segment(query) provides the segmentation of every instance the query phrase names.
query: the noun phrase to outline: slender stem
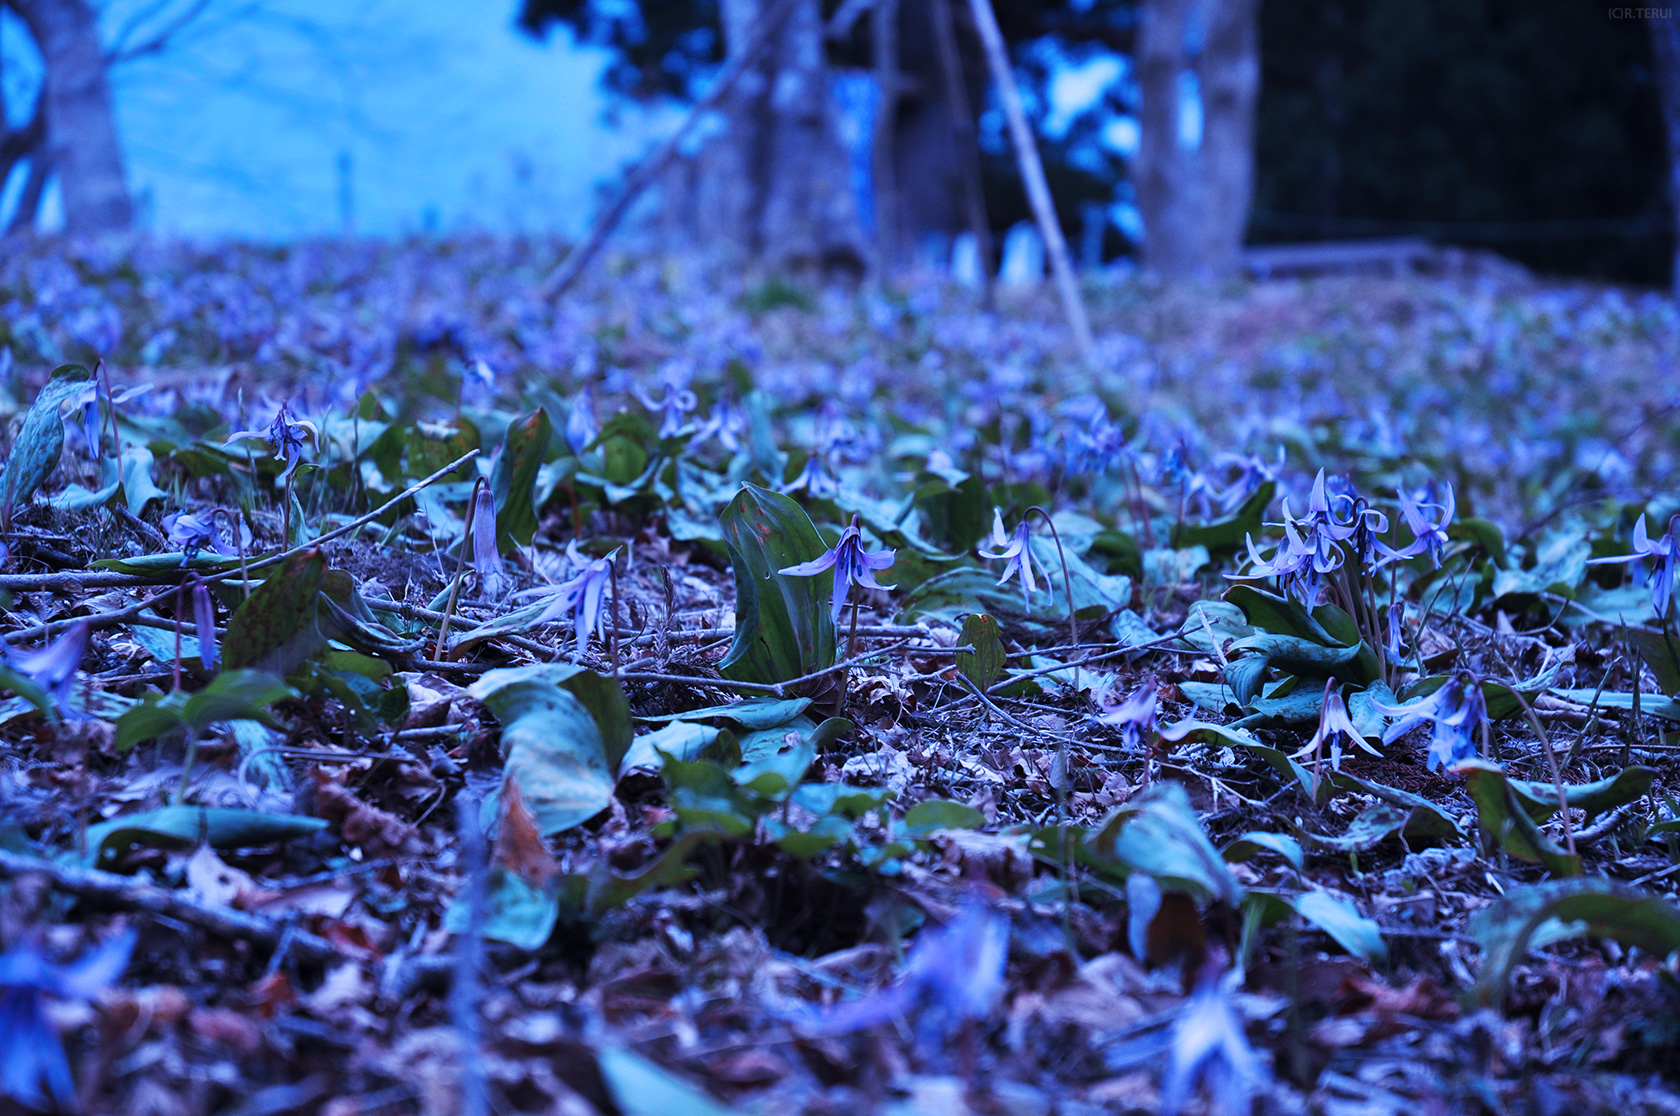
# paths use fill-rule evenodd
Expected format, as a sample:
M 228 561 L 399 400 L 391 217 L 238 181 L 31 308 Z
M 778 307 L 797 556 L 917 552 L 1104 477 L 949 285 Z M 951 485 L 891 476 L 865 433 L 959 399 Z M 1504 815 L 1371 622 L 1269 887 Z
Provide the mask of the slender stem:
M 612 597 L 612 630 L 610 634 L 611 660 L 613 673 L 616 678 L 619 673 L 619 631 L 620 627 L 619 596 L 616 560 L 609 561 L 609 572 Z
M 219 516 L 226 519 L 238 553 L 241 575 L 243 596 L 250 597 L 250 583 L 248 561 L 243 539 L 242 523 L 236 514 L 227 509 L 217 507 L 212 513 L 212 520 Z
M 1041 507 L 1035 505 L 1027 510 L 1026 515 L 1037 513 L 1042 521 L 1049 527 L 1058 552 L 1069 614 L 1070 645 L 1077 645 L 1079 641 L 1075 606 L 1071 583 L 1071 579 L 1064 549 L 1056 527 L 1050 515 Z M 1076 662 L 1073 666 L 1072 681 L 1072 688 L 1076 698 L 1079 691 L 1079 668 Z
M 1566 847 L 1573 856 L 1577 853 L 1565 787 L 1555 750 L 1543 725 L 1512 679 L 1505 683 L 1518 702 L 1527 720 L 1536 733 L 1546 755 L 1557 795 L 1559 810 Z
M 850 664 L 854 661 L 856 643 L 860 602 L 856 594 L 852 594 L 852 606 L 849 632 L 845 660 L 848 665 L 841 673 L 840 682 L 840 692 L 837 715 L 843 717 L 849 691 Z
M 467 555 L 472 544 L 473 521 L 478 491 L 486 482 L 481 476 L 475 482 L 468 505 L 468 511 L 458 557 L 457 569 L 451 583 L 451 589 L 441 620 L 433 658 L 438 661 L 447 661 L 448 650 L 446 642 L 452 616 L 464 576 Z

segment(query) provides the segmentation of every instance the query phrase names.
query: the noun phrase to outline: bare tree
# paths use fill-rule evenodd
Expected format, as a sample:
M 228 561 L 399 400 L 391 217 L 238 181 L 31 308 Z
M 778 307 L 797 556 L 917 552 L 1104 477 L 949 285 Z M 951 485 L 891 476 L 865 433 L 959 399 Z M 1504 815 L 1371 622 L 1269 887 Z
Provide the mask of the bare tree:
M 108 60 L 101 44 L 97 13 L 85 0 L 2 0 L 23 19 L 45 63 L 45 78 L 31 126 L 34 132 L 0 154 L 0 166 L 7 171 L 27 154 L 31 172 L 17 214 L 32 222 L 48 175 L 56 176 L 63 199 L 66 229 L 73 234 L 98 233 L 126 229 L 132 220 L 132 209 L 106 74 Z
M 1145 266 L 1168 278 L 1220 279 L 1238 272 L 1254 177 L 1254 120 L 1259 91 L 1258 0 L 1144 0 L 1137 69 L 1142 93 L 1141 139 L 1137 162 L 1137 195 L 1144 226 Z
M 1667 17 L 1649 20 L 1657 81 L 1666 135 L 1669 160 L 1668 190 L 1671 218 L 1675 225 L 1675 244 L 1671 281 L 1675 294 L 1680 297 L 1680 20 L 1669 7 Z

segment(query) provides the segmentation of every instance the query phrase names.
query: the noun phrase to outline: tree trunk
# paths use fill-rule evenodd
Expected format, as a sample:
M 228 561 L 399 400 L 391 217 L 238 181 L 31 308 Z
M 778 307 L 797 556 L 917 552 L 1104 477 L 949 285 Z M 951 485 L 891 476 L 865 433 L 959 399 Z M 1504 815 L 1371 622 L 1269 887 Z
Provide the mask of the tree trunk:
M 695 239 L 703 243 L 723 243 L 768 266 L 781 270 L 862 272 L 865 255 L 847 152 L 840 138 L 831 99 L 818 0 L 799 0 L 765 59 L 746 73 L 721 106 L 726 128 L 697 155 L 688 208 L 696 220 Z M 726 42 L 731 56 L 743 49 L 769 0 L 724 0 L 721 6 Z M 683 207 L 680 193 L 670 201 Z
M 1138 71 L 1143 103 L 1140 118 L 1141 141 L 1137 163 L 1137 195 L 1144 226 L 1144 265 L 1166 278 L 1216 280 L 1237 274 L 1253 185 L 1254 161 L 1254 118 L 1259 89 L 1258 0 L 1145 0 L 1138 52 Z
M 1680 296 L 1680 19 L 1676 18 L 1671 9 L 1668 18 L 1649 20 L 1657 82 L 1665 128 L 1669 161 L 1668 195 L 1675 244 L 1671 275 L 1671 285 L 1675 295 Z
M 73 234 L 109 232 L 128 228 L 133 214 L 125 179 L 121 150 L 111 104 L 96 14 L 85 0 L 9 0 L 35 39 L 46 66 L 44 91 L 45 156 L 60 185 L 67 231 Z
M 972 173 L 978 187 L 979 155 L 972 106 L 981 104 L 985 93 L 985 64 L 968 21 L 953 37 L 957 75 L 945 74 L 934 3 L 946 3 L 945 19 L 952 23 L 947 0 L 905 0 L 899 7 L 900 86 L 894 127 L 892 164 L 895 172 L 897 212 L 895 240 L 900 260 L 912 255 L 932 236 L 948 239 L 968 228 L 972 222 L 967 176 Z M 953 105 L 953 92 L 965 103 Z M 954 90 L 951 76 L 961 83 Z M 957 122 L 966 116 L 966 129 Z

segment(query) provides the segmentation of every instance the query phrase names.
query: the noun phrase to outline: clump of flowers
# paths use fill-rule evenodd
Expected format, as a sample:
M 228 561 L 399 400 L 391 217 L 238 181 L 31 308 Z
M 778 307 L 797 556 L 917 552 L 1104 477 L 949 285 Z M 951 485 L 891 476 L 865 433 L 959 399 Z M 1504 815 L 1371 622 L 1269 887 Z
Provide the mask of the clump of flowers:
M 698 407 L 698 396 L 688 385 L 693 373 L 685 366 L 672 362 L 661 374 L 662 396 L 656 400 L 640 383 L 631 385 L 633 392 L 647 409 L 660 413 L 662 419 L 657 435 L 662 439 L 680 435 L 686 428 L 688 415 Z

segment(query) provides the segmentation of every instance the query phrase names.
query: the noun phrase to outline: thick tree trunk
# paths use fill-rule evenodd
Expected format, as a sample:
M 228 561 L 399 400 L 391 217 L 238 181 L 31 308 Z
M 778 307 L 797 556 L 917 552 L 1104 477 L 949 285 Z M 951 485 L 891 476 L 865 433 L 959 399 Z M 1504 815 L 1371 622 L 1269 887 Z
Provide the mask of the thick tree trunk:
M 934 3 L 947 3 L 946 20 L 950 19 L 948 0 L 904 0 L 899 7 L 898 36 L 901 81 L 895 116 L 892 163 L 895 173 L 897 212 L 895 238 L 900 262 L 913 255 L 932 236 L 948 239 L 968 228 L 972 220 L 965 176 L 973 172 L 978 183 L 979 156 L 971 107 L 981 103 L 985 92 L 985 65 L 971 27 L 964 26 L 961 35 L 953 34 L 960 87 L 955 90 L 943 67 Z M 954 91 L 966 103 L 954 106 L 951 99 Z M 958 126 L 959 114 L 968 118 L 968 128 Z
M 831 100 L 819 0 L 799 0 L 764 60 L 746 73 L 722 105 L 725 129 L 699 152 L 692 180 L 690 209 L 696 222 L 695 238 L 703 243 L 726 243 L 773 269 L 800 271 L 842 270 L 861 274 L 865 255 L 847 152 L 840 138 Z M 732 55 L 743 49 L 768 4 L 767 0 L 722 0 L 725 40 Z
M 1680 21 L 1671 10 L 1668 18 L 1650 20 L 1650 26 L 1657 83 L 1665 127 L 1669 160 L 1668 190 L 1671 220 L 1674 226 L 1675 243 L 1671 277 L 1671 285 L 1675 295 L 1680 296 Z
M 1143 100 L 1136 185 L 1144 229 L 1144 265 L 1165 277 L 1213 280 L 1235 275 L 1240 267 L 1242 240 L 1253 188 L 1254 118 L 1259 89 L 1258 0 L 1145 0 L 1138 52 L 1138 71 Z M 1199 106 L 1189 100 L 1192 90 L 1199 96 Z
M 32 33 L 45 63 L 44 109 L 46 158 L 61 187 L 67 231 L 74 234 L 108 232 L 127 228 L 133 214 L 124 174 L 122 155 L 110 99 L 96 13 L 84 0 L 8 0 Z

